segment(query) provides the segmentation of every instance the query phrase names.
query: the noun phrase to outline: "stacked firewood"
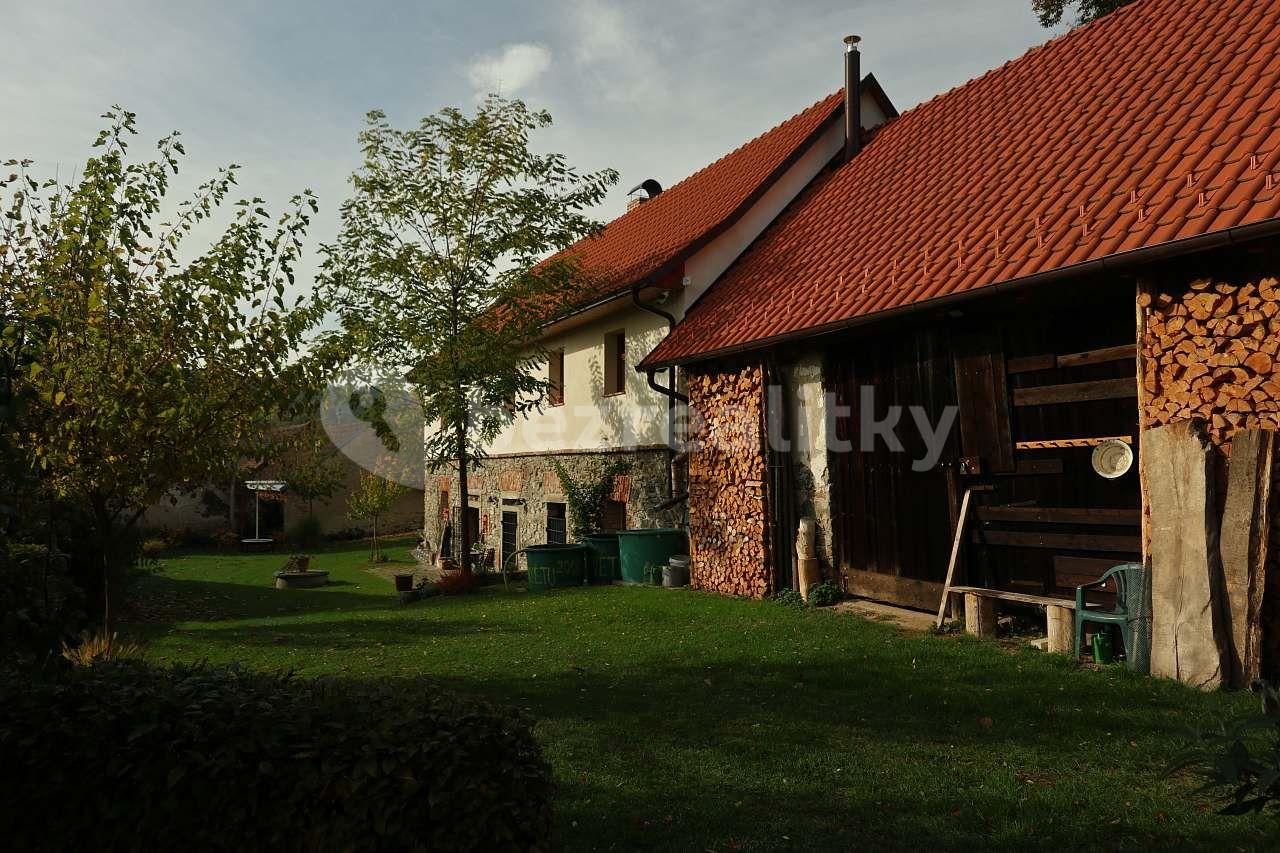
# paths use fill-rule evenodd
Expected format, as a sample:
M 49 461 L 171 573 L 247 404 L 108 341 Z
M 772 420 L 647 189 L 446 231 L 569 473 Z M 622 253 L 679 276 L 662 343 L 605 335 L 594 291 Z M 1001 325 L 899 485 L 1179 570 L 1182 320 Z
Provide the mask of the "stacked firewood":
M 697 588 L 726 594 L 759 598 L 770 593 L 766 518 L 763 372 L 758 365 L 729 371 L 691 374 L 689 381 L 692 438 L 688 460 L 691 584 Z
M 1237 285 L 1202 279 L 1193 282 L 1183 296 L 1143 294 L 1140 305 L 1151 308 L 1142 345 L 1144 369 L 1142 378 L 1146 401 L 1143 413 L 1145 426 L 1157 426 L 1181 420 L 1203 421 L 1212 443 L 1226 449 L 1236 430 L 1251 428 L 1280 428 L 1280 286 L 1274 278 L 1266 278 L 1256 283 Z

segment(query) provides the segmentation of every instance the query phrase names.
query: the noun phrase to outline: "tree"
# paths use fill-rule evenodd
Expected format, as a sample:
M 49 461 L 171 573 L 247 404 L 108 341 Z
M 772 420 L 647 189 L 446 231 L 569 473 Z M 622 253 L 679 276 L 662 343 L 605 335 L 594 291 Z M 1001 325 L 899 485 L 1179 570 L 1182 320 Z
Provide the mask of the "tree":
M 1079 26 L 1091 22 L 1133 2 L 1133 0 L 1032 0 L 1032 5 L 1041 25 L 1047 28 L 1057 26 L 1064 18 L 1068 9 L 1074 6 L 1077 12 L 1075 25 Z
M 128 156 L 128 144 L 135 131 L 135 114 L 114 107 L 79 177 L 69 182 L 33 178 L 30 161 L 7 161 L 12 174 L 0 177 L 0 312 L 8 326 L 44 329 L 42 353 L 12 380 L 28 404 L 15 422 L 3 424 L 11 443 L 24 448 L 46 494 L 83 510 L 99 568 L 105 629 L 110 635 L 110 577 L 131 559 L 131 531 L 145 510 L 174 486 L 219 478 L 273 418 L 316 361 L 297 356 L 298 347 L 322 315 L 320 303 L 308 297 L 284 301 L 315 201 L 309 191 L 294 197 L 285 213 L 273 222 L 259 198 L 240 201 L 222 234 L 197 254 L 183 240 L 220 208 L 235 184 L 236 165 L 225 167 L 161 221 L 170 181 L 184 152 L 176 133 L 159 141 L 157 160 L 134 162 Z
M 612 169 L 581 175 L 558 154 L 536 154 L 529 149 L 530 133 L 552 123 L 548 113 L 529 109 L 521 101 L 489 96 L 471 117 L 452 107 L 423 119 L 415 130 L 394 130 L 381 112 L 371 112 L 360 138 L 365 164 L 352 178 L 356 194 L 343 205 L 341 236 L 326 251 L 324 267 L 333 302 L 353 353 L 406 378 L 420 403 L 426 430 L 424 453 L 429 468 L 456 464 L 462 495 L 467 494 L 467 463 L 483 459 L 485 446 L 514 416 L 541 405 L 548 384 L 533 373 L 541 355 L 532 343 L 548 315 L 571 298 L 582 278 L 570 256 L 544 257 L 599 229 L 583 211 L 601 201 L 618 176 Z M 461 524 L 462 568 L 470 571 L 470 531 Z
M 280 461 L 280 479 L 287 483 L 288 492 L 306 503 L 308 515 L 314 515 L 314 501 L 330 499 L 342 484 L 345 471 L 338 451 L 318 423 L 313 420 L 288 430 L 279 440 L 276 453 Z
M 398 483 L 373 473 L 362 473 L 358 487 L 348 498 L 348 516 L 353 520 L 369 520 L 372 524 L 371 562 L 381 561 L 381 553 L 379 543 L 379 521 L 408 490 Z
M 575 540 L 580 541 L 587 536 L 599 533 L 603 525 L 605 502 L 614 489 L 616 478 L 631 471 L 631 464 L 624 460 L 618 460 L 604 466 L 594 478 L 586 477 L 578 481 L 573 480 L 559 461 L 553 461 L 553 467 L 567 500 L 572 532 Z

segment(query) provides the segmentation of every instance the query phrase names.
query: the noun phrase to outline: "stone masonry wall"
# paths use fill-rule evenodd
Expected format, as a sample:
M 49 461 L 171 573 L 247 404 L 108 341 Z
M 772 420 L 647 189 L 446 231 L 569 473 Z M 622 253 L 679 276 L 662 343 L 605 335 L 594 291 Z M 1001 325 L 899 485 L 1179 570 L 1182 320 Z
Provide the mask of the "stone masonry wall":
M 573 479 L 598 475 L 608 464 L 619 459 L 631 461 L 632 471 L 616 480 L 613 498 L 626 504 L 626 523 L 629 528 L 670 526 L 679 521 L 680 507 L 659 512 L 653 508 L 667 500 L 667 454 L 665 448 L 640 448 L 615 451 L 544 454 L 526 454 L 492 457 L 470 468 L 468 475 L 471 506 L 480 510 L 481 541 L 500 555 L 502 511 L 516 512 L 518 516 L 517 548 L 546 542 L 546 504 L 566 502 L 552 463 L 558 460 Z M 438 547 L 443 528 L 441 507 L 442 497 L 446 499 L 452 515 L 457 515 L 459 489 L 456 471 L 447 473 L 441 470 L 428 476 L 424 502 L 424 537 L 432 550 Z M 460 540 L 455 529 L 454 538 L 455 551 Z M 574 541 L 571 530 L 566 539 Z

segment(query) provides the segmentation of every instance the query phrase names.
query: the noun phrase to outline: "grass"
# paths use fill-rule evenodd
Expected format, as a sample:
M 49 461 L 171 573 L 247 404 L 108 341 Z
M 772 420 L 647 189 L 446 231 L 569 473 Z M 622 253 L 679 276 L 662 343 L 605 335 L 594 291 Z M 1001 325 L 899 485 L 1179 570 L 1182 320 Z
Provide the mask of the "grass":
M 1200 694 L 1170 682 L 1140 678 L 1114 667 L 1093 671 L 1035 651 L 952 636 L 920 636 L 850 616 L 655 588 L 603 587 L 534 594 L 496 589 L 461 598 L 436 598 L 401 607 L 389 581 L 366 570 L 362 546 L 313 554 L 313 567 L 331 570 L 332 585 L 314 591 L 275 591 L 270 583 L 284 556 L 187 555 L 166 560 L 162 573 L 139 579 L 133 595 L 143 606 L 129 632 L 147 642 L 152 660 L 239 662 L 254 667 L 360 678 L 428 677 L 457 690 L 525 709 L 558 778 L 557 841 L 569 850 L 703 850 L 1114 849 L 1154 846 L 1204 850 L 1275 849 L 1275 819 L 1221 817 L 1194 790 L 1198 781 L 1163 771 L 1190 728 L 1255 709 L 1247 694 Z M 388 549 L 393 560 L 409 564 L 407 541 Z

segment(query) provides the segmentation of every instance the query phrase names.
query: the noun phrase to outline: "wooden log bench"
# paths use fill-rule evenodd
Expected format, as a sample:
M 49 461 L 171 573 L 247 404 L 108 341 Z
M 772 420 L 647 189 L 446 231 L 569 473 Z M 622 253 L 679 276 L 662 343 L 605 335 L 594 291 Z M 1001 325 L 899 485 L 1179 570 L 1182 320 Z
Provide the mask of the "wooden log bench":
M 1073 643 L 1075 601 L 1071 599 L 1030 594 L 980 587 L 954 586 L 949 588 L 949 593 L 964 596 L 965 632 L 978 637 L 994 637 L 996 633 L 996 601 L 1006 601 L 1019 604 L 1044 606 L 1047 614 L 1048 640 L 1048 652 L 1071 654 Z

